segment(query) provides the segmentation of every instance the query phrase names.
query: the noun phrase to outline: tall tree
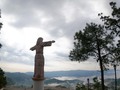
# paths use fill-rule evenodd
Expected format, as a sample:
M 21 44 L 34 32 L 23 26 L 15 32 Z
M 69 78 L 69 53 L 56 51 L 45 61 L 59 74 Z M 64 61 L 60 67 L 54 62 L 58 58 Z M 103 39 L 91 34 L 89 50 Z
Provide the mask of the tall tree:
M 117 90 L 117 79 L 116 81 L 117 77 L 116 72 L 116 68 L 120 63 L 120 9 L 118 6 L 117 8 L 116 2 L 112 2 L 108 3 L 110 4 L 112 10 L 111 15 L 107 16 L 103 16 L 103 13 L 97 14 L 99 15 L 101 20 L 103 21 L 105 26 L 108 31 L 109 29 L 110 34 L 115 37 L 114 38 L 116 41 L 116 43 L 114 43 L 114 48 L 113 46 L 110 50 L 111 54 L 110 52 L 111 57 L 110 55 L 111 59 L 111 63 L 114 67 L 115 73 L 115 90 Z M 117 40 L 116 38 L 117 35 Z
M 114 46 L 110 48 L 110 54 L 109 55 L 110 59 L 109 57 L 111 65 L 114 67 L 115 77 L 115 90 L 117 90 L 117 77 L 116 70 L 118 65 L 119 67 L 120 61 L 120 41 L 118 41 L 116 45 L 115 43 Z
M 95 58 L 97 62 L 99 62 L 101 72 L 101 76 L 102 90 L 105 90 L 104 85 L 104 72 L 106 65 L 110 64 L 109 63 L 109 60 L 107 59 L 109 52 L 109 47 L 112 46 L 113 37 L 111 37 L 104 28 L 104 26 L 98 25 L 94 23 L 89 23 L 91 24 L 86 24 L 86 25 L 85 29 L 81 30 L 80 31 L 75 33 L 74 40 L 75 40 L 74 43 L 74 49 L 70 51 L 70 53 L 69 58 L 73 61 L 78 61 L 80 62 L 88 60 L 91 56 Z

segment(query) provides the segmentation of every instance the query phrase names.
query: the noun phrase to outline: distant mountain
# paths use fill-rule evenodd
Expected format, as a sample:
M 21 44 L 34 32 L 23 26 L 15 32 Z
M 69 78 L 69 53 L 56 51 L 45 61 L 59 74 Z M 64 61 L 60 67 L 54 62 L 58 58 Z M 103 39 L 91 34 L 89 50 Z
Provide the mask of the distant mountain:
M 96 76 L 100 76 L 101 74 L 101 72 L 97 70 L 72 70 L 68 71 L 57 71 L 45 72 L 45 77 L 47 78 L 60 77 L 87 77 Z M 104 74 L 107 76 L 114 76 L 114 70 L 106 70 L 108 71 L 104 71 Z M 26 74 L 32 77 L 33 76 L 33 72 L 27 72 L 24 74 Z M 117 74 L 120 75 L 120 70 L 117 70 Z
M 45 72 L 45 76 L 50 78 L 53 77 L 61 77 L 65 76 L 70 77 L 85 77 L 96 76 L 100 76 L 101 74 L 101 72 L 97 70 L 72 70 L 68 71 L 55 71 L 49 72 Z M 108 76 L 113 75 L 114 75 L 114 70 L 106 70 L 108 71 L 104 71 L 104 74 Z M 117 70 L 117 74 L 118 72 L 119 74 L 120 70 Z
M 78 79 L 70 80 L 60 80 L 59 78 L 59 80 L 55 77 L 62 77 L 60 78 L 64 77 L 68 77 L 69 79 L 73 77 L 79 78 L 86 77 L 96 76 L 100 76 L 100 71 L 96 71 L 92 70 L 91 71 L 87 70 L 73 70 L 69 71 L 57 71 L 49 72 L 45 72 L 45 78 L 46 76 L 45 84 L 51 84 L 55 83 L 60 84 L 64 84 L 69 82 L 70 83 L 74 83 L 83 82 Z M 23 86 L 32 86 L 32 82 L 33 84 L 32 80 L 33 72 L 29 72 L 23 73 L 18 72 L 14 73 L 6 72 L 5 74 L 7 78 L 8 85 Z M 107 76 L 114 75 L 114 70 L 107 70 L 109 71 L 105 71 L 105 75 Z M 116 71 L 119 72 L 120 72 L 120 71 Z
M 45 72 L 45 77 L 51 78 L 54 77 L 61 77 L 65 76 L 70 77 L 82 77 L 95 76 L 93 75 L 99 76 L 100 75 L 100 71 L 90 70 L 72 70 L 68 71 L 57 71 Z M 33 75 L 33 72 L 26 72 L 27 75 Z
M 48 77 L 60 77 L 64 76 L 71 77 L 82 77 L 95 76 L 93 75 L 99 76 L 100 74 L 100 72 L 99 71 L 95 71 L 81 70 L 73 70 L 69 71 L 57 71 L 49 72 L 45 72 L 45 76 Z

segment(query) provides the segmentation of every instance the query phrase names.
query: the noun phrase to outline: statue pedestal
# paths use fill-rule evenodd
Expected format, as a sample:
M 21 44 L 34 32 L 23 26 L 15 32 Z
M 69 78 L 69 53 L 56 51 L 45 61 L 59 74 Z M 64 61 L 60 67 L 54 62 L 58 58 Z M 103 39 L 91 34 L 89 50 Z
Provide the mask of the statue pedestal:
M 44 90 L 44 80 L 33 80 L 33 90 Z

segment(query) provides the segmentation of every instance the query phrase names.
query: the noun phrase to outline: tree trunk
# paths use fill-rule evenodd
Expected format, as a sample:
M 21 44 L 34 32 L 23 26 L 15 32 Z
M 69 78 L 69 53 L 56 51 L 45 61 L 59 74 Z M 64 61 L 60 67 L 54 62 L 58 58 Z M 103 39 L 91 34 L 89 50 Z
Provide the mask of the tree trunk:
M 97 46 L 98 52 L 98 59 L 100 64 L 101 74 L 101 78 L 102 90 L 105 90 L 104 81 L 104 74 L 103 65 L 103 61 L 101 57 L 101 52 L 99 44 L 99 41 L 96 35 Z
M 117 78 L 116 69 L 116 65 L 114 65 L 115 77 L 115 90 L 117 90 Z
M 100 59 L 100 64 L 101 74 L 101 78 L 102 90 L 105 90 L 104 83 L 104 73 L 103 66 L 102 59 Z

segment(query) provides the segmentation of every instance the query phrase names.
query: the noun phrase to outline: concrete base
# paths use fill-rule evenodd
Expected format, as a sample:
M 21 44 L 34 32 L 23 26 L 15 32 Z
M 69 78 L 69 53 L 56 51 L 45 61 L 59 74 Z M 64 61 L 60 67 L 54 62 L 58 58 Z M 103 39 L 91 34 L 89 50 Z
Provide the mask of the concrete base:
M 44 90 L 44 80 L 37 81 L 33 80 L 34 84 L 33 82 L 33 90 Z

